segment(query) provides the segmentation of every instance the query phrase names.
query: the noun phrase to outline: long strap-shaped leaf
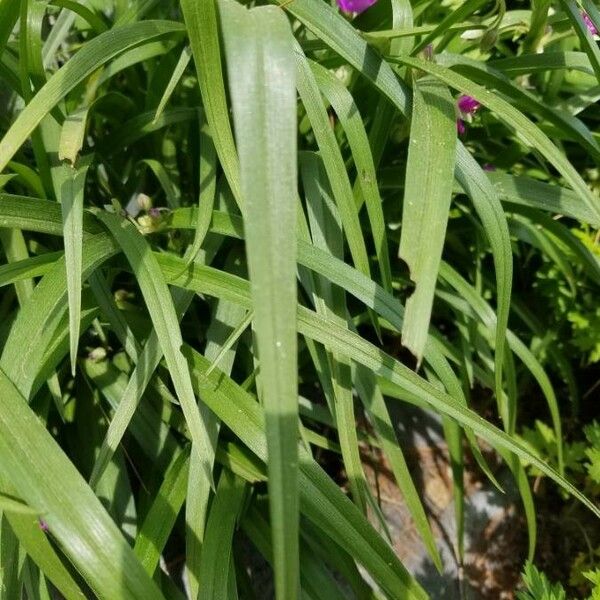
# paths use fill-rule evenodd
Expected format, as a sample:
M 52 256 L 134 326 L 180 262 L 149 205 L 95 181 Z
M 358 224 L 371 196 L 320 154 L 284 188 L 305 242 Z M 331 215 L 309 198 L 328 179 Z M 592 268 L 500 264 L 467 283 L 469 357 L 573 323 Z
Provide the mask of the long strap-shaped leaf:
M 152 504 L 136 539 L 134 551 L 149 575 L 153 575 L 158 564 L 161 553 L 173 528 L 186 496 L 186 485 L 189 467 L 189 451 L 183 451 L 176 458 L 165 473 L 164 479 Z
M 600 83 L 600 50 L 593 36 L 584 20 L 578 5 L 574 0 L 560 0 L 560 4 L 571 22 L 580 41 L 582 48 L 586 53 L 592 66 L 597 79 Z
M 410 389 L 413 394 L 415 383 L 423 391 L 415 393 L 439 411 L 456 419 L 492 443 L 502 446 L 525 458 L 574 495 L 600 517 L 600 512 L 576 489 L 547 465 L 530 454 L 526 448 L 464 407 L 458 407 L 456 401 L 431 386 L 399 363 L 352 332 L 342 330 L 330 321 L 321 318 L 311 311 L 299 306 L 298 330 L 334 349 L 338 348 L 353 359 L 393 382 L 407 389 L 406 381 L 411 381 Z M 174 284 L 235 302 L 249 309 L 252 305 L 247 280 L 205 266 L 195 265 L 182 275 L 184 261 L 175 257 L 158 254 L 156 258 L 165 277 Z M 385 311 L 381 314 L 392 320 L 398 313 L 394 300 L 386 300 L 386 293 L 373 282 L 366 280 L 351 292 L 366 303 L 370 303 L 375 309 Z M 88 244 L 84 253 L 84 265 L 95 264 L 115 252 L 115 246 L 104 235 L 97 235 L 95 240 L 97 248 L 92 254 L 93 244 Z M 53 211 L 48 207 L 45 220 L 31 218 L 26 227 L 60 236 L 61 230 L 59 209 Z M 337 279 L 340 285 L 347 287 L 360 276 L 350 267 L 328 256 L 327 262 L 337 262 L 327 270 L 319 267 L 320 272 L 330 278 L 348 269 L 347 278 Z M 26 365 L 19 364 L 26 384 L 33 378 Z M 236 235 L 236 227 L 222 227 L 223 232 L 229 235 Z M 325 266 L 327 254 L 313 264 L 315 269 L 320 264 Z M 13 206 L 7 212 L 11 214 L 18 214 L 17 206 Z M 87 226 L 94 231 L 94 222 L 89 222 Z M 194 219 L 189 219 L 189 227 L 193 227 Z M 65 273 L 61 268 L 57 273 Z
M 370 277 L 370 267 L 357 207 L 353 197 L 352 188 L 346 168 L 333 130 L 314 74 L 307 59 L 297 45 L 296 50 L 297 76 L 297 83 L 299 94 L 304 105 L 322 156 L 323 162 L 336 203 L 341 217 L 342 223 L 352 258 L 357 269 Z
M 295 322 L 296 288 L 296 182 L 297 176 L 295 63 L 291 30 L 284 14 L 276 8 L 268 7 L 248 11 L 235 2 L 226 1 L 220 5 L 236 138 L 240 160 L 241 188 L 245 211 L 246 244 L 255 318 L 255 336 L 260 369 L 259 379 L 267 422 L 269 492 L 273 539 L 276 595 L 278 599 L 295 600 L 299 592 L 298 507 L 298 467 L 297 448 L 298 426 L 297 389 L 297 346 Z
M 357 173 L 357 181 L 368 212 L 369 220 L 377 254 L 383 287 L 388 291 L 392 290 L 391 270 L 383 211 L 381 206 L 382 202 L 378 189 L 375 165 L 364 124 L 353 97 L 340 80 L 329 71 L 314 61 L 309 62 L 321 91 L 325 95 L 335 111 L 343 127 L 351 149 Z
M 200 597 L 207 600 L 229 600 L 228 589 L 232 556 L 232 548 L 234 529 L 244 500 L 246 487 L 244 481 L 227 469 L 222 471 L 208 519 L 200 567 Z
M 27 406 L 25 399 L 2 371 L 0 371 L 0 460 L 4 473 L 12 482 L 20 496 L 43 514 L 51 533 L 99 598 L 107 600 L 134 598 L 141 600 L 162 598 L 162 594 L 145 572 L 129 546 L 100 502 L 36 416 Z
M 176 313 L 171 296 L 148 244 L 133 224 L 113 214 L 97 211 L 96 215 L 108 229 L 122 249 L 134 271 L 159 340 L 178 397 L 193 440 L 193 451 L 198 454 L 205 468 L 205 476 L 212 482 L 212 467 L 215 449 L 210 442 L 210 436 L 195 399 L 187 366 L 182 360 L 181 349 L 183 341 Z
M 87 42 L 78 53 L 50 78 L 19 115 L 0 143 L 0 172 L 4 169 L 19 148 L 44 117 L 71 90 L 93 72 L 119 54 L 132 47 L 148 43 L 161 37 L 182 33 L 182 24 L 166 21 L 145 21 L 107 31 Z
M 302 511 L 321 529 L 338 541 L 357 560 L 364 565 L 375 580 L 392 598 L 425 599 L 427 595 L 401 564 L 390 545 L 380 537 L 358 509 L 305 451 L 300 452 L 300 494 Z M 228 377 L 216 370 L 206 377 L 210 363 L 198 353 L 187 347 L 186 354 L 192 365 L 197 378 L 195 382 L 207 404 L 232 431 L 264 462 L 267 458 L 267 441 L 265 437 L 265 414 L 253 397 Z
M 298 306 L 298 316 L 297 325 L 299 333 L 306 335 L 334 350 L 339 349 L 353 360 L 376 372 L 380 376 L 390 380 L 431 406 L 436 410 L 453 418 L 493 444 L 503 447 L 526 459 L 575 496 L 593 512 L 600 517 L 600 510 L 571 484 L 545 463 L 532 455 L 522 444 L 498 429 L 451 397 L 425 381 L 415 373 L 355 333 L 341 328 L 332 321 L 319 316 L 305 307 Z M 179 273 L 181 260 L 161 255 L 156 256 L 166 277 L 176 276 L 173 285 L 181 285 L 199 292 L 224 297 L 240 303 L 249 308 L 251 304 L 247 281 L 207 267 L 195 267 L 196 273 L 189 271 L 183 277 Z
M 505 214 L 497 197 L 495 189 L 475 160 L 463 145 L 457 148 L 457 156 L 455 176 L 471 200 L 482 223 L 490 244 L 492 251 L 496 274 L 497 300 L 497 323 L 495 343 L 495 391 L 498 403 L 502 402 L 502 376 L 505 347 L 506 333 L 509 317 L 513 267 L 509 232 Z M 506 414 L 506 426 L 511 422 L 511 414 Z
M 483 105 L 495 112 L 499 119 L 515 129 L 518 136 L 543 154 L 547 159 L 563 176 L 593 213 L 600 218 L 600 201 L 589 189 L 578 172 L 559 149 L 552 142 L 549 138 L 522 113 L 502 98 L 465 77 L 439 65 L 424 60 L 406 57 L 399 57 L 397 61 L 430 73 L 440 80 L 458 90 L 475 98 Z
M 399 257 L 405 260 L 410 270 L 410 277 L 417 287 L 406 302 L 405 318 L 402 330 L 402 343 L 421 361 L 427 338 L 439 265 L 444 244 L 452 191 L 456 138 L 455 112 L 451 96 L 447 88 L 439 82 L 426 78 L 416 80 L 413 90 L 413 110 L 407 163 Z
M 73 376 L 75 372 L 80 328 L 82 274 L 83 214 L 84 191 L 86 175 L 90 163 L 88 159 L 76 168 L 66 165 L 62 167 L 66 172 L 60 192 L 61 207 L 62 211 L 65 249 L 65 260 L 67 275 L 67 286 L 69 307 L 70 329 L 70 347 L 71 369 Z
M 239 177 L 239 165 L 232 133 L 222 71 L 222 65 L 219 42 L 217 4 L 216 0 L 208 0 L 200 2 L 196 0 L 181 0 L 181 6 L 191 45 L 207 120 L 212 132 L 215 147 L 234 197 L 240 204 L 241 200 Z

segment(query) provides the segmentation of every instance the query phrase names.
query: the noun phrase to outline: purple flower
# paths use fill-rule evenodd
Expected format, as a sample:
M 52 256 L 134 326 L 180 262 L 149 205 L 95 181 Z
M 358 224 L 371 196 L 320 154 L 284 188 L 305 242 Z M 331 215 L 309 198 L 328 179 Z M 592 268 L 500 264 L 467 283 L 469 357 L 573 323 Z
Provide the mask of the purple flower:
M 490 163 L 485 163 L 483 166 L 483 170 L 488 172 L 492 172 L 496 171 L 496 166 Z
M 598 31 L 595 25 L 589 16 L 586 12 L 582 10 L 581 13 L 582 18 L 588 30 L 592 36 L 598 35 Z
M 466 131 L 466 128 L 463 120 L 461 119 L 457 119 L 456 124 L 457 128 L 457 132 L 459 136 L 464 135 Z
M 41 519 L 39 519 L 38 523 L 41 530 L 46 533 L 49 531 L 49 527 L 45 520 Z
M 461 113 L 465 114 L 472 115 L 478 110 L 481 105 L 480 102 L 471 96 L 467 95 L 460 95 L 457 101 L 457 106 Z
M 360 13 L 364 11 L 374 4 L 378 0 L 337 0 L 338 5 L 341 10 L 348 13 Z
M 156 207 L 155 207 L 148 209 L 148 213 L 152 218 L 156 218 L 155 219 L 160 217 L 160 209 Z

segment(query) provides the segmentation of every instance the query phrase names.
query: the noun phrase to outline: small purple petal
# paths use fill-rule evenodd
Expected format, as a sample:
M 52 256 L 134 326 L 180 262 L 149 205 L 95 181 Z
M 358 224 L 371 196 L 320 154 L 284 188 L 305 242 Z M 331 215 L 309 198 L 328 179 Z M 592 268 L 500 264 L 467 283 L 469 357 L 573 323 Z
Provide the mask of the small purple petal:
M 457 101 L 457 105 L 461 113 L 473 115 L 479 108 L 481 106 L 480 102 L 471 96 L 467 95 L 460 95 Z
M 341 10 L 348 13 L 360 13 L 364 11 L 374 4 L 375 4 L 377 0 L 337 0 L 338 5 Z
M 585 23 L 587 28 L 591 35 L 598 35 L 598 31 L 595 25 L 589 16 L 585 11 L 581 11 L 581 15 Z
M 48 532 L 49 531 L 49 527 L 45 520 L 41 519 L 39 519 L 39 525 L 40 529 L 44 532 Z
M 490 163 L 485 163 L 483 166 L 483 170 L 485 171 L 492 172 L 496 171 L 496 166 Z
M 160 209 L 156 207 L 155 207 L 148 209 L 148 214 L 153 218 L 159 218 L 160 216 Z
M 465 134 L 466 130 L 466 128 L 463 120 L 461 119 L 457 119 L 456 123 L 458 136 L 461 136 Z

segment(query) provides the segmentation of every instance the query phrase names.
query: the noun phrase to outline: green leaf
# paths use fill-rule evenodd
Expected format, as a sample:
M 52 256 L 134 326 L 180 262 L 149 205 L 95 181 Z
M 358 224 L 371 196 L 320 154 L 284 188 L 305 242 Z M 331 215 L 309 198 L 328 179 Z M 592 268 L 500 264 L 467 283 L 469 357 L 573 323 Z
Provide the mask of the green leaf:
M 344 231 L 355 266 L 366 275 L 370 275 L 370 268 L 363 235 L 349 177 L 334 133 L 313 72 L 307 59 L 297 46 L 296 50 L 297 80 L 298 92 L 305 108 L 318 144 L 334 198 L 340 214 Z
M 0 371 L 0 395 L 3 399 L 0 414 L 0 456 L 5 474 L 11 481 L 19 495 L 31 506 L 43 513 L 51 534 L 88 583 L 98 597 L 116 599 L 135 598 L 140 599 L 163 598 L 156 586 L 146 574 L 127 543 L 97 498 L 36 416 L 28 407 L 25 399 L 7 377 L 4 371 Z
M 328 535 L 334 539 L 368 570 L 378 584 L 382 586 L 391 596 L 411 599 L 426 599 L 426 595 L 417 582 L 408 574 L 387 542 L 379 536 L 358 509 L 308 455 L 305 450 L 300 449 L 300 507 L 303 513 Z M 227 426 L 263 461 L 267 462 L 267 441 L 265 435 L 265 414 L 253 397 L 225 375 L 215 370 L 208 378 L 205 374 L 210 362 L 188 347 L 185 353 L 192 363 L 196 378 L 195 383 L 202 392 L 202 398 Z
M 178 23 L 166 21 L 145 21 L 105 32 L 86 43 L 79 52 L 48 80 L 20 114 L 0 142 L 0 172 L 4 169 L 19 148 L 40 122 L 67 93 L 101 66 L 129 48 L 150 42 L 158 38 L 179 34 L 183 27 Z
M 586 53 L 599 83 L 600 83 L 600 50 L 592 34 L 588 29 L 587 25 L 584 20 L 579 5 L 572 0 L 560 0 L 560 4 L 562 8 L 571 22 L 583 49 Z
M 350 363 L 346 357 L 337 353 L 328 352 L 324 354 L 315 349 L 313 353 L 320 381 L 335 420 L 337 427 L 343 462 L 354 502 L 360 507 L 365 515 L 367 508 L 368 489 L 361 463 L 356 429 Z M 343 257 L 343 240 L 341 219 L 331 196 L 331 191 L 326 178 L 322 162 L 317 154 L 305 154 L 302 158 L 302 174 L 311 234 L 315 246 L 338 258 Z M 325 277 L 316 277 L 313 296 L 317 313 L 336 321 L 342 327 L 346 327 L 346 299 L 344 290 L 334 287 Z
M 142 292 L 163 353 L 169 369 L 172 380 L 193 440 L 193 452 L 199 453 L 204 469 L 206 479 L 212 481 L 212 459 L 215 451 L 210 442 L 210 436 L 195 399 L 191 384 L 189 372 L 181 354 L 182 338 L 175 309 L 166 284 L 154 256 L 150 250 L 147 242 L 132 223 L 108 212 L 96 211 L 96 216 L 108 229 L 124 252 L 133 269 Z
M 496 189 L 502 201 L 521 206 L 525 206 L 572 217 L 579 220 L 600 227 L 600 221 L 593 211 L 581 202 L 577 194 L 566 188 L 541 182 L 527 177 L 511 175 L 498 171 L 485 173 Z
M 189 452 L 181 451 L 166 472 L 162 483 L 137 536 L 134 548 L 134 552 L 149 575 L 152 576 L 157 568 L 160 556 L 175 524 L 178 515 L 185 499 L 189 462 Z
M 187 527 L 186 542 L 186 565 L 192 597 L 198 598 L 201 549 L 205 533 L 205 527 L 210 491 L 202 480 L 198 460 L 191 456 L 186 505 L 186 523 Z M 229 375 L 233 366 L 236 352 L 235 346 L 231 347 L 223 354 L 222 350 L 228 338 L 230 330 L 243 317 L 246 312 L 244 308 L 234 303 L 219 299 L 215 308 L 213 318 L 206 334 L 207 341 L 205 355 L 208 360 L 215 362 L 220 355 L 219 370 Z M 215 422 L 215 439 L 219 432 L 220 422 L 212 412 Z M 229 263 L 236 263 L 233 256 L 227 266 L 233 266 Z M 230 465 L 231 469 L 240 474 Z M 253 311 L 248 311 L 248 316 Z M 217 459 L 219 454 L 217 449 Z
M 201 597 L 210 600 L 229 600 L 228 589 L 232 556 L 233 536 L 240 510 L 242 509 L 246 487 L 244 481 L 225 468 L 221 474 L 208 518 L 202 551 L 199 576 Z
M 310 61 L 310 65 L 320 89 L 334 108 L 347 136 L 358 174 L 357 179 L 367 209 L 384 289 L 391 291 L 392 287 L 391 270 L 383 212 L 381 206 L 382 202 L 377 185 L 375 166 L 368 139 L 360 113 L 350 93 L 334 75 L 315 62 Z
M 191 58 L 191 50 L 189 46 L 186 46 L 182 51 L 179 59 L 174 69 L 171 77 L 163 93 L 159 103 L 156 109 L 153 121 L 156 122 L 161 115 L 170 99 L 184 72 Z
M 217 0 L 210 0 L 200 3 L 195 0 L 180 0 L 181 7 L 186 26 L 195 63 L 197 76 L 207 120 L 214 137 L 214 144 L 234 197 L 240 203 L 241 199 L 239 165 L 229 118 L 229 113 L 222 70 L 222 64 L 219 40 Z
M 51 269 L 36 287 L 32 295 L 20 310 L 13 324 L 8 338 L 5 343 L 0 361 L 0 366 L 26 399 L 33 392 L 39 389 L 41 368 L 46 350 L 51 346 L 55 332 L 67 305 L 67 287 L 65 262 L 64 257 L 53 265 Z M 103 234 L 87 238 L 82 257 L 82 279 L 84 279 L 102 263 L 118 252 L 118 248 L 114 245 L 109 237 Z M 57 233 L 62 229 L 59 206 L 54 204 L 55 210 Z
M 596 217 L 600 219 L 600 202 L 589 189 L 578 172 L 546 135 L 524 115 L 505 100 L 488 90 L 464 77 L 436 64 L 427 61 L 405 57 L 398 57 L 398 61 L 431 74 L 445 83 L 474 98 L 494 112 L 505 123 L 516 130 L 517 135 L 541 153 L 563 176 L 580 198 Z
M 566 594 L 564 589 L 560 583 L 552 584 L 544 573 L 537 569 L 532 563 L 528 561 L 524 568 L 523 581 L 527 590 L 517 593 L 518 600 L 566 600 Z
M 502 376 L 505 357 L 506 334 L 510 309 L 513 269 L 511 244 L 506 217 L 494 189 L 482 170 L 463 145 L 457 149 L 457 161 L 456 178 L 472 201 L 478 215 L 481 220 L 492 250 L 496 275 L 497 301 L 497 316 L 495 342 L 495 365 L 494 373 L 496 398 L 501 407 L 503 403 L 503 381 Z M 500 411 L 505 420 L 505 427 L 510 428 L 514 415 L 508 405 Z
M 117 449 L 133 417 L 136 408 L 147 386 L 163 355 L 157 333 L 154 329 L 150 335 L 138 356 L 136 366 L 130 377 L 97 455 L 89 481 L 90 486 L 94 489 Z M 178 319 L 179 320 L 191 302 L 192 296 L 188 291 L 177 289 L 173 291 L 173 300 Z
M 91 160 L 85 160 L 76 167 L 63 166 L 64 178 L 60 191 L 60 197 L 63 220 L 63 233 L 65 249 L 65 262 L 67 277 L 67 286 L 69 309 L 71 373 L 75 375 L 80 328 L 82 272 L 83 220 L 84 191 L 87 172 Z
M 404 323 L 402 329 L 402 342 L 421 362 L 429 328 L 438 270 L 443 248 L 452 193 L 452 178 L 456 148 L 456 119 L 454 105 L 448 89 L 432 79 L 416 79 L 414 83 L 413 109 L 407 162 L 399 256 L 408 264 L 411 279 L 417 287 L 406 302 Z
M 83 600 L 85 596 L 79 587 L 74 581 L 45 534 L 41 529 L 39 518 L 25 514 L 18 510 L 14 511 L 6 511 L 5 516 L 23 548 L 31 559 L 36 563 L 46 576 L 68 600 Z
M 296 189 L 297 183 L 295 63 L 291 30 L 285 16 L 279 9 L 268 7 L 249 11 L 233 2 L 222 2 L 221 7 L 222 23 L 237 145 L 239 150 L 241 191 L 244 200 L 246 243 L 255 321 L 256 354 L 260 364 L 259 383 L 267 421 L 269 492 L 273 536 L 276 596 L 281 599 L 292 600 L 298 596 L 299 585 L 298 564 L 298 469 L 297 345 L 295 322 L 296 288 Z

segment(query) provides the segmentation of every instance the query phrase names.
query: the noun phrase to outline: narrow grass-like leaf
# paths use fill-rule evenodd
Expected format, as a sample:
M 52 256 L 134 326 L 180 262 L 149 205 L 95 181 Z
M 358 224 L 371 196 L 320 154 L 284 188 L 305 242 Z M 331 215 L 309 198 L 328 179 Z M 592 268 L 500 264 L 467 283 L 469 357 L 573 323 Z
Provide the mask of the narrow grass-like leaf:
M 202 418 L 195 399 L 187 367 L 181 356 L 182 337 L 172 300 L 157 263 L 146 241 L 132 223 L 107 212 L 96 211 L 96 215 L 107 227 L 123 250 L 136 275 L 168 366 L 174 386 L 193 439 L 193 451 L 199 454 L 205 470 L 205 475 L 210 482 L 212 476 L 212 458 L 214 454 L 206 424 Z
M 540 386 L 546 399 L 556 433 L 559 470 L 562 474 L 564 469 L 562 441 L 562 429 L 557 399 L 550 381 L 542 366 L 523 342 L 511 331 L 507 329 L 507 342 L 516 355 L 521 359 Z M 491 308 L 472 286 L 467 283 L 458 273 L 447 264 L 442 264 L 440 271 L 442 278 L 449 282 L 470 305 L 481 320 L 485 328 L 495 335 L 497 324 L 496 316 Z M 513 427 L 510 422 L 515 420 L 512 414 L 511 419 L 506 425 L 508 432 L 513 433 Z
M 376 581 L 393 597 L 412 599 L 426 599 L 426 595 L 420 586 L 406 571 L 389 545 L 379 536 L 353 503 L 342 493 L 334 482 L 310 459 L 305 451 L 301 450 L 300 471 L 300 508 L 317 526 L 335 539 L 367 568 Z M 215 371 L 206 379 L 205 374 L 210 362 L 189 348 L 186 354 L 193 363 L 197 377 L 196 384 L 202 392 L 202 396 L 208 405 L 231 430 L 263 461 L 267 462 L 267 441 L 265 435 L 265 415 L 253 397 L 227 377 Z
M 527 73 L 532 73 L 556 70 L 578 70 L 590 74 L 594 73 L 588 57 L 584 52 L 567 51 L 563 52 L 554 51 L 535 54 L 526 54 L 516 57 L 502 58 L 488 62 L 491 67 L 498 69 L 511 76 L 516 76 Z
M 573 26 L 581 44 L 581 49 L 585 51 L 599 83 L 600 83 L 600 50 L 582 15 L 578 4 L 572 0 L 560 0 L 559 3 L 567 15 Z
M 23 395 L 28 398 L 39 381 L 39 371 L 46 350 L 52 343 L 55 331 L 65 310 L 67 299 L 66 269 L 63 256 L 52 268 L 35 289 L 31 296 L 19 312 L 4 346 L 0 362 L 0 366 Z M 86 243 L 82 257 L 82 278 L 86 278 L 88 274 L 119 250 L 109 237 L 105 234 L 89 238 Z M 59 219 L 58 230 L 62 229 L 60 217 L 60 207 L 56 204 L 56 215 Z
M 182 26 L 177 23 L 165 21 L 146 21 L 105 32 L 84 45 L 80 51 L 50 78 L 21 113 L 0 142 L 0 172 L 4 169 L 19 148 L 43 118 L 65 95 L 94 71 L 119 54 L 131 47 L 150 42 L 158 38 L 182 33 Z
M 120 598 L 157 599 L 163 598 L 156 586 L 146 574 L 127 543 L 96 497 L 35 415 L 28 407 L 24 398 L 6 376 L 4 372 L 0 370 L 0 395 L 3 399 L 0 414 L 0 453 L 5 474 L 12 482 L 20 496 L 32 506 L 43 513 L 51 533 L 99 598 L 112 599 Z
M 358 270 L 370 276 L 370 268 L 364 239 L 359 220 L 357 207 L 354 201 L 351 184 L 333 131 L 314 75 L 306 58 L 298 47 L 296 48 L 297 82 L 298 90 L 310 121 L 316 139 L 318 144 L 336 204 L 340 213 L 345 234 L 354 263 Z
M 460 5 L 457 9 L 450 12 L 429 34 L 425 36 L 416 44 L 411 53 L 413 56 L 417 54 L 436 39 L 441 34 L 448 35 L 448 31 L 450 26 L 458 22 L 465 20 L 485 4 L 487 0 L 468 0 Z
M 337 353 L 328 352 L 319 366 L 321 384 L 324 390 L 328 389 L 331 400 L 332 412 L 336 422 L 344 466 L 354 501 L 366 515 L 368 488 L 363 471 L 359 452 L 356 428 L 350 363 L 346 357 Z M 338 258 L 343 258 L 343 242 L 342 225 L 339 213 L 331 197 L 331 190 L 327 182 L 322 162 L 317 154 L 303 155 L 302 171 L 311 235 L 315 246 Z M 315 281 L 314 300 L 317 312 L 339 323 L 341 327 L 346 326 L 346 300 L 344 290 L 332 286 L 328 280 L 319 276 Z
M 344 129 L 351 149 L 357 172 L 357 180 L 367 209 L 384 289 L 391 291 L 391 270 L 387 242 L 385 224 L 378 187 L 374 161 L 371 151 L 368 138 L 358 109 L 350 93 L 335 76 L 315 62 L 310 61 L 310 65 L 321 90 L 333 107 Z
M 511 175 L 497 171 L 485 173 L 496 189 L 502 201 L 538 209 L 568 216 L 600 227 L 600 220 L 597 215 L 581 202 L 576 193 L 564 187 L 549 184 L 527 177 Z
M 437 569 L 441 572 L 442 568 L 441 559 L 435 543 L 434 536 L 401 448 L 398 442 L 389 412 L 382 394 L 372 373 L 360 365 L 356 367 L 354 380 L 358 394 L 371 418 L 386 457 L 390 464 L 397 483 L 420 535 Z
M 410 276 L 416 287 L 406 302 L 405 315 L 402 331 L 402 342 L 416 357 L 420 365 L 428 333 L 438 269 L 444 243 L 452 190 L 452 178 L 456 148 L 456 119 L 454 107 L 449 91 L 444 85 L 429 79 L 416 79 L 414 85 L 413 111 L 406 174 L 399 255 L 407 264 L 410 270 Z
M 217 0 L 209 0 L 199 3 L 194 0 L 181 0 L 181 6 L 193 54 L 206 117 L 210 128 L 214 135 L 214 144 L 233 194 L 238 203 L 242 202 L 241 198 L 239 164 L 231 127 L 223 77 L 221 54 L 219 39 Z
M 0 563 L 2 575 L 0 591 L 0 596 L 1 600 L 9 600 L 19 595 L 21 586 L 20 583 L 19 571 L 22 563 L 22 553 L 20 552 L 19 543 L 8 521 L 4 515 L 0 513 Z
M 269 7 L 249 11 L 233 2 L 225 2 L 220 5 L 235 129 L 240 159 L 240 178 L 245 210 L 246 245 L 255 317 L 256 354 L 260 364 L 260 380 L 267 421 L 269 492 L 275 561 L 276 596 L 280 599 L 292 600 L 298 597 L 298 469 L 297 448 L 298 426 L 295 311 L 296 299 L 296 178 L 296 103 L 293 37 L 285 16 L 277 9 Z
M 171 77 L 162 95 L 159 103 L 156 109 L 154 117 L 154 123 L 160 117 L 171 97 L 185 70 L 191 59 L 191 48 L 187 45 L 183 50 L 177 63 L 174 69 Z
M 210 225 L 216 195 L 217 177 L 217 157 L 215 147 L 204 112 L 199 118 L 200 146 L 198 209 L 197 222 L 193 242 L 186 252 L 188 257 L 188 263 L 194 260 L 198 254 Z
M 301 543 L 300 559 L 301 563 L 301 583 L 303 596 L 311 600 L 321 598 L 325 598 L 333 600 L 343 600 L 345 597 L 329 572 L 322 567 L 317 556 L 313 555 L 308 547 Z M 259 509 L 255 501 L 242 521 L 242 526 L 246 534 L 265 559 L 272 564 L 273 558 L 272 548 L 270 542 L 271 535 L 269 525 L 263 515 L 263 511 Z
M 206 519 L 210 490 L 201 477 L 200 467 L 196 458 L 191 456 L 186 503 L 186 565 L 192 597 L 197 598 L 200 584 L 200 563 L 202 544 L 204 539 Z M 240 321 L 246 311 L 241 306 L 225 300 L 219 300 L 214 311 L 213 319 L 207 331 L 207 343 L 205 351 L 206 358 L 214 363 L 220 354 L 219 369 L 229 375 L 233 366 L 236 351 L 235 346 L 228 349 L 224 355 L 221 351 L 232 327 Z M 211 413 L 216 421 L 215 439 L 218 433 L 220 423 L 215 415 Z M 238 473 L 234 467 L 230 465 L 231 469 Z M 233 256 L 231 262 L 236 262 Z M 253 311 L 248 311 L 249 316 Z
M 246 487 L 244 481 L 225 468 L 221 474 L 207 522 L 199 575 L 200 587 L 200 597 L 209 600 L 228 600 L 230 596 L 228 590 L 234 529 L 244 500 Z
M 6 44 L 13 29 L 19 17 L 19 10 L 20 4 L 11 0 L 0 0 L 0 56 L 3 54 Z
M 40 522 L 37 517 L 10 510 L 5 515 L 20 543 L 31 559 L 36 563 L 46 576 L 68 600 L 83 600 L 85 596 L 61 561 L 44 532 L 40 529 Z
M 499 119 L 516 130 L 517 135 L 545 156 L 550 163 L 559 171 L 595 216 L 600 220 L 600 202 L 589 189 L 578 172 L 546 135 L 525 116 L 506 101 L 495 94 L 464 77 L 436 64 L 427 61 L 405 57 L 400 57 L 398 61 L 422 70 L 433 75 L 445 83 L 477 99 L 480 103 L 496 113 Z
M 130 377 L 126 388 L 111 421 L 97 456 L 90 478 L 90 487 L 95 488 L 105 469 L 119 445 L 129 425 L 138 404 L 156 368 L 162 357 L 161 345 L 155 330 L 150 335 L 138 357 L 136 366 Z M 192 297 L 190 293 L 182 290 L 173 290 L 173 302 L 179 319 L 188 307 Z
M 134 546 L 134 552 L 149 575 L 153 575 L 158 565 L 159 559 L 185 499 L 187 479 L 189 464 L 189 452 L 182 450 L 165 474 L 164 479 L 140 530 Z
M 80 328 L 82 273 L 83 218 L 84 189 L 87 172 L 91 160 L 84 160 L 76 167 L 63 166 L 64 173 L 64 181 L 60 190 L 60 197 L 63 220 L 63 232 L 65 251 L 65 263 L 67 275 L 67 286 L 69 309 L 70 331 L 70 349 L 71 371 L 75 375 Z
M 496 275 L 497 301 L 497 319 L 495 345 L 495 391 L 497 400 L 501 405 L 503 396 L 502 389 L 502 375 L 505 352 L 506 331 L 508 324 L 512 283 L 512 254 L 508 227 L 505 214 L 492 186 L 482 170 L 463 145 L 457 148 L 457 168 L 455 174 L 457 180 L 471 199 L 478 215 L 481 220 L 492 250 Z M 505 414 L 505 426 L 512 422 L 513 416 L 507 407 Z
M 448 395 L 440 391 L 403 365 L 356 334 L 341 328 L 332 321 L 319 316 L 304 307 L 298 306 L 298 331 L 334 349 L 339 349 L 354 360 L 401 387 L 438 411 L 453 418 L 493 444 L 497 444 L 525 458 L 576 497 L 594 513 L 600 516 L 600 511 L 578 490 L 544 462 L 535 457 L 521 444 L 483 419 Z M 192 274 L 188 271 L 187 276 L 178 278 L 177 284 L 216 295 L 220 297 L 226 297 L 250 308 L 250 296 L 248 285 L 241 280 L 222 274 L 210 278 L 210 270 L 203 269 L 202 276 Z M 159 261 L 166 274 L 171 273 L 177 275 L 179 267 L 170 261 Z M 226 278 L 229 284 L 223 283 Z
M 9 270 L 13 268 L 11 265 L 28 259 L 28 252 L 26 242 L 22 232 L 18 229 L 2 229 L 0 232 L 0 244 L 4 251 L 8 264 L 4 266 Z M 32 279 L 15 281 L 15 290 L 20 304 L 23 305 L 32 293 L 34 288 Z

